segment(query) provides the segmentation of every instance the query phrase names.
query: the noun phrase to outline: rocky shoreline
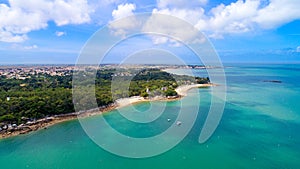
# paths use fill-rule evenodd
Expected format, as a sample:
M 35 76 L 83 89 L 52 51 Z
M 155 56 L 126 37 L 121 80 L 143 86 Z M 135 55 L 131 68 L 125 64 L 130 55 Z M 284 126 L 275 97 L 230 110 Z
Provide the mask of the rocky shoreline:
M 77 119 L 104 113 L 105 112 L 107 112 L 116 108 L 115 104 L 112 104 L 107 106 L 90 110 L 84 112 L 70 113 L 57 115 L 40 119 L 26 122 L 25 124 L 21 124 L 17 126 L 16 124 L 11 124 L 5 125 L 1 128 L 0 135 L 0 139 L 2 138 L 6 138 L 19 135 L 25 134 L 42 129 L 46 129 L 51 126 L 59 123 L 71 120 Z

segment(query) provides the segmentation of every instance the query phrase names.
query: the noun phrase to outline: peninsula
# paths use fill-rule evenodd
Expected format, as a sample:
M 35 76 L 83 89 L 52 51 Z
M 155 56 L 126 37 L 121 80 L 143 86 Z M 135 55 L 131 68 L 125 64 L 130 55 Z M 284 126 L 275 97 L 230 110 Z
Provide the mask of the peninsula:
M 97 70 L 95 82 L 95 93 L 98 107 L 92 107 L 87 110 L 83 110 L 79 112 L 75 112 L 72 100 L 72 77 L 73 75 L 72 66 L 54 66 L 32 67 L 7 67 L 0 69 L 1 80 L 0 87 L 0 137 L 4 138 L 21 134 L 25 134 L 29 132 L 41 129 L 45 129 L 50 126 L 61 122 L 107 112 L 113 109 L 140 102 L 157 100 L 170 101 L 178 99 L 186 95 L 187 91 L 192 88 L 213 86 L 207 77 L 195 77 L 171 74 L 164 71 L 159 67 L 129 67 L 116 70 L 115 66 L 107 65 Z M 83 70 L 84 73 L 88 73 L 96 69 L 90 66 L 86 66 Z M 129 88 L 126 92 L 124 84 L 127 80 L 129 83 Z

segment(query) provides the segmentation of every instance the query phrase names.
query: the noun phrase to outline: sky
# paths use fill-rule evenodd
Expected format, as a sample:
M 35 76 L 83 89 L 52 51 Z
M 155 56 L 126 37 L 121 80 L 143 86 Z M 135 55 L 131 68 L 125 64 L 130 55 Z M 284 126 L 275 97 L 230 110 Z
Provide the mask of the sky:
M 192 0 L 188 1 L 182 0 L 149 0 L 145 1 L 129 0 L 25 0 L 0 0 L 0 64 L 73 64 L 77 62 L 78 57 L 89 39 L 98 31 L 104 28 L 108 28 L 110 32 L 102 36 L 101 44 L 116 36 L 126 37 L 132 29 L 136 29 L 134 20 L 120 25 L 112 24 L 116 20 L 121 20 L 129 16 L 134 16 L 144 13 L 148 13 L 150 17 L 159 14 L 169 15 L 182 19 L 204 34 L 216 51 L 223 63 L 239 62 L 263 63 L 267 62 L 278 63 L 295 63 L 300 62 L 300 0 Z M 107 63 L 120 62 L 120 55 L 134 55 L 141 49 L 150 49 L 155 48 L 163 50 L 165 54 L 169 52 L 179 55 L 181 59 L 191 63 L 196 62 L 191 58 L 192 52 L 187 50 L 185 46 L 167 37 L 151 36 L 144 35 L 128 39 L 114 47 L 108 54 Z M 168 35 L 178 35 L 184 38 L 190 38 L 188 33 L 175 24 L 165 24 L 159 20 L 153 20 L 154 25 L 142 25 L 141 30 L 158 30 Z M 154 58 L 164 57 L 156 52 Z M 188 43 L 194 43 L 188 39 Z

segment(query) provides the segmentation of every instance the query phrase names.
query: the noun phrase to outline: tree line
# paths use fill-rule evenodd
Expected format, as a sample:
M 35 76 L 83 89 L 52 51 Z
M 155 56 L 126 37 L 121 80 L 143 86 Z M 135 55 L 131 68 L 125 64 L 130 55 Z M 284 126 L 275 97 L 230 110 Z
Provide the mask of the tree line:
M 72 75 L 60 76 L 53 76 L 40 74 L 24 80 L 16 79 L 8 79 L 4 76 L 0 76 L 0 122 L 9 123 L 15 123 L 19 124 L 25 122 L 29 119 L 37 119 L 49 116 L 74 112 L 74 107 L 72 97 Z M 158 69 L 147 69 L 137 72 L 134 69 L 130 70 L 121 70 L 126 73 L 115 76 L 116 70 L 114 69 L 105 69 L 101 70 L 97 70 L 95 81 L 95 96 L 99 107 L 108 105 L 114 102 L 115 99 L 134 96 L 153 97 L 158 95 L 167 96 L 176 96 L 177 94 L 175 88 L 182 84 L 199 83 L 209 83 L 209 78 L 205 78 L 185 76 L 173 75 Z M 88 81 L 82 81 L 83 91 L 82 89 L 84 95 L 84 84 L 92 84 Z

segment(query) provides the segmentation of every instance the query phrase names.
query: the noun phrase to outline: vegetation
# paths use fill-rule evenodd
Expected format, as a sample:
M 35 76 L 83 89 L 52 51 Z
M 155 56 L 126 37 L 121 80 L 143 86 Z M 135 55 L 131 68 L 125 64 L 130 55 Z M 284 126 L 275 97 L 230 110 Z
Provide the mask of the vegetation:
M 60 76 L 52 76 L 44 74 L 38 74 L 24 80 L 16 79 L 8 79 L 4 76 L 0 76 L 0 122 L 21 124 L 25 122 L 29 119 L 36 119 L 66 113 L 75 112 L 72 99 L 72 75 Z M 195 78 L 187 76 L 170 75 L 169 73 L 161 71 L 158 69 L 146 69 L 140 72 L 134 72 L 137 70 L 121 70 L 122 73 L 116 75 L 116 70 L 112 69 L 97 70 L 95 85 L 95 94 L 98 106 L 106 106 L 114 102 L 115 99 L 133 96 L 151 97 L 159 95 L 166 96 L 176 96 L 177 94 L 174 89 L 180 85 L 194 83 L 209 83 L 209 78 Z M 90 84 L 88 81 L 81 81 L 82 86 Z M 88 73 L 89 71 L 80 73 Z M 83 91 L 85 90 L 83 86 Z

